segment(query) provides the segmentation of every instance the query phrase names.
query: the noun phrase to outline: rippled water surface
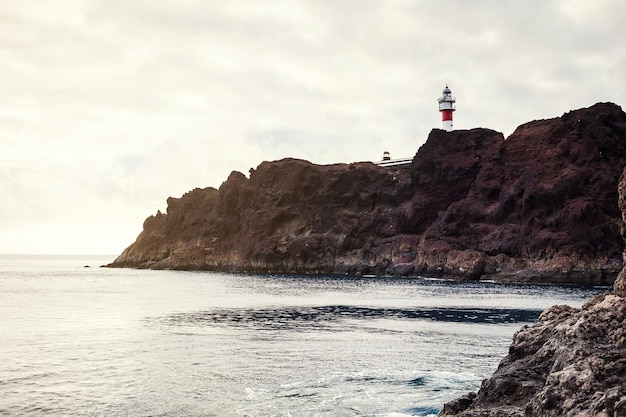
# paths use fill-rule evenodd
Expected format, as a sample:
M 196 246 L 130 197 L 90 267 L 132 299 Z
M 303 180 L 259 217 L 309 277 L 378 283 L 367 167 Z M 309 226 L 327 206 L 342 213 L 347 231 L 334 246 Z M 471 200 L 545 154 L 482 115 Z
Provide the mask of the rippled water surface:
M 235 275 L 195 272 L 155 271 L 97 268 L 113 257 L 0 256 L 0 415 L 165 416 L 424 416 L 436 414 L 443 403 L 478 387 L 482 379 L 491 374 L 506 353 L 514 331 L 536 319 L 542 310 L 556 303 L 577 306 L 604 289 L 457 283 L 425 279 Z

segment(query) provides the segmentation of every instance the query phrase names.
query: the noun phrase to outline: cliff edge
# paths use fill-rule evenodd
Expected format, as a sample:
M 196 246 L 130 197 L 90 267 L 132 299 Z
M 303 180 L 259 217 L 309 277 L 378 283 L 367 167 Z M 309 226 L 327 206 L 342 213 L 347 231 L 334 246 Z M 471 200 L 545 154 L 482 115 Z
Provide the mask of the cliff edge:
M 596 296 L 579 310 L 566 306 L 555 306 L 543 312 L 537 323 L 523 328 L 515 334 L 509 352 L 492 377 L 484 381 L 478 393 L 471 393 L 445 405 L 439 416 L 478 417 L 500 417 L 523 416 L 527 417 L 580 416 L 625 417 L 626 410 L 626 268 L 623 268 L 616 280 L 613 293 Z M 626 229 L 626 169 L 619 185 L 619 205 L 622 211 L 622 235 Z
M 141 234 L 110 266 L 122 267 L 288 273 L 423 275 L 469 279 L 493 279 L 503 281 L 612 285 L 621 267 L 624 243 L 619 234 L 620 212 L 617 203 L 617 183 L 626 159 L 626 114 L 616 104 L 602 103 L 570 112 L 558 118 L 528 122 L 506 139 L 498 132 L 482 128 L 449 132 L 434 129 L 407 169 L 387 169 L 368 162 L 350 164 L 320 165 L 293 159 L 262 163 L 247 176 L 236 171 L 218 188 L 195 189 L 179 198 L 169 198 L 167 212 L 148 217 Z

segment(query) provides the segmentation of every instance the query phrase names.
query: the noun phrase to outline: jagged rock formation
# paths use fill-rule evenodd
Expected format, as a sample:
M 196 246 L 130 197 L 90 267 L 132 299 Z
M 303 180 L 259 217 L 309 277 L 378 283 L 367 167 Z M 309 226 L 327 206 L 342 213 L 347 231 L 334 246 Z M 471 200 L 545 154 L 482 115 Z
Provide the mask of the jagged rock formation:
M 503 360 L 492 377 L 484 381 L 478 393 L 471 393 L 444 406 L 440 416 L 477 417 L 499 417 L 522 416 L 530 417 L 563 416 L 586 416 L 625 417 L 626 413 L 626 270 L 624 267 L 616 280 L 613 293 L 596 296 L 579 310 L 566 306 L 555 306 L 542 313 L 537 324 L 523 328 L 515 334 L 508 356 Z M 626 169 L 619 185 L 619 204 L 623 212 L 622 235 L 626 228 Z
M 293 159 L 262 163 L 249 177 L 234 171 L 219 189 L 196 189 L 179 198 L 169 198 L 167 212 L 148 217 L 138 238 L 110 266 L 262 272 L 414 275 L 446 276 L 467 279 L 487 278 L 496 280 L 599 284 L 611 284 L 622 266 L 621 255 L 624 244 L 619 235 L 619 212 L 616 189 L 621 169 L 626 163 L 626 114 L 615 104 L 603 103 L 567 113 L 559 118 L 531 122 L 521 126 L 508 138 L 486 128 L 448 132 L 435 129 L 418 151 L 410 168 L 393 170 L 366 163 L 321 166 Z

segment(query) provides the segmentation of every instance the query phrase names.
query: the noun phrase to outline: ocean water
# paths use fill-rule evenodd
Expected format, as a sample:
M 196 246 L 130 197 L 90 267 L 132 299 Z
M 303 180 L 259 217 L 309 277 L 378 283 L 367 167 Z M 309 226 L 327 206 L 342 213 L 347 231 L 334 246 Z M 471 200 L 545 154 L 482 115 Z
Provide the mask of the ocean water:
M 309 276 L 273 276 L 98 268 L 114 257 L 80 256 L 0 256 L 0 415 L 115 416 L 435 416 L 445 402 L 478 388 L 482 380 L 490 375 L 507 352 L 514 331 L 534 321 L 542 310 L 557 303 L 578 307 L 605 288 L 500 285 L 491 283 L 458 283 L 420 278 Z

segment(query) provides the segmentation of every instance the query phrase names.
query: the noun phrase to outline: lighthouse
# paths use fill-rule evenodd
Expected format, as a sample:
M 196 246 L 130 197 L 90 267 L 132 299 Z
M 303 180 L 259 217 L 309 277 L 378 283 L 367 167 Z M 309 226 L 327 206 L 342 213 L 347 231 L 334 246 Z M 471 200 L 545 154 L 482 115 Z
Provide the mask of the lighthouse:
M 453 131 L 453 113 L 455 110 L 455 98 L 451 95 L 451 91 L 446 83 L 444 90 L 442 92 L 442 97 L 438 98 L 439 106 L 439 110 L 442 116 L 442 129 L 448 131 Z

